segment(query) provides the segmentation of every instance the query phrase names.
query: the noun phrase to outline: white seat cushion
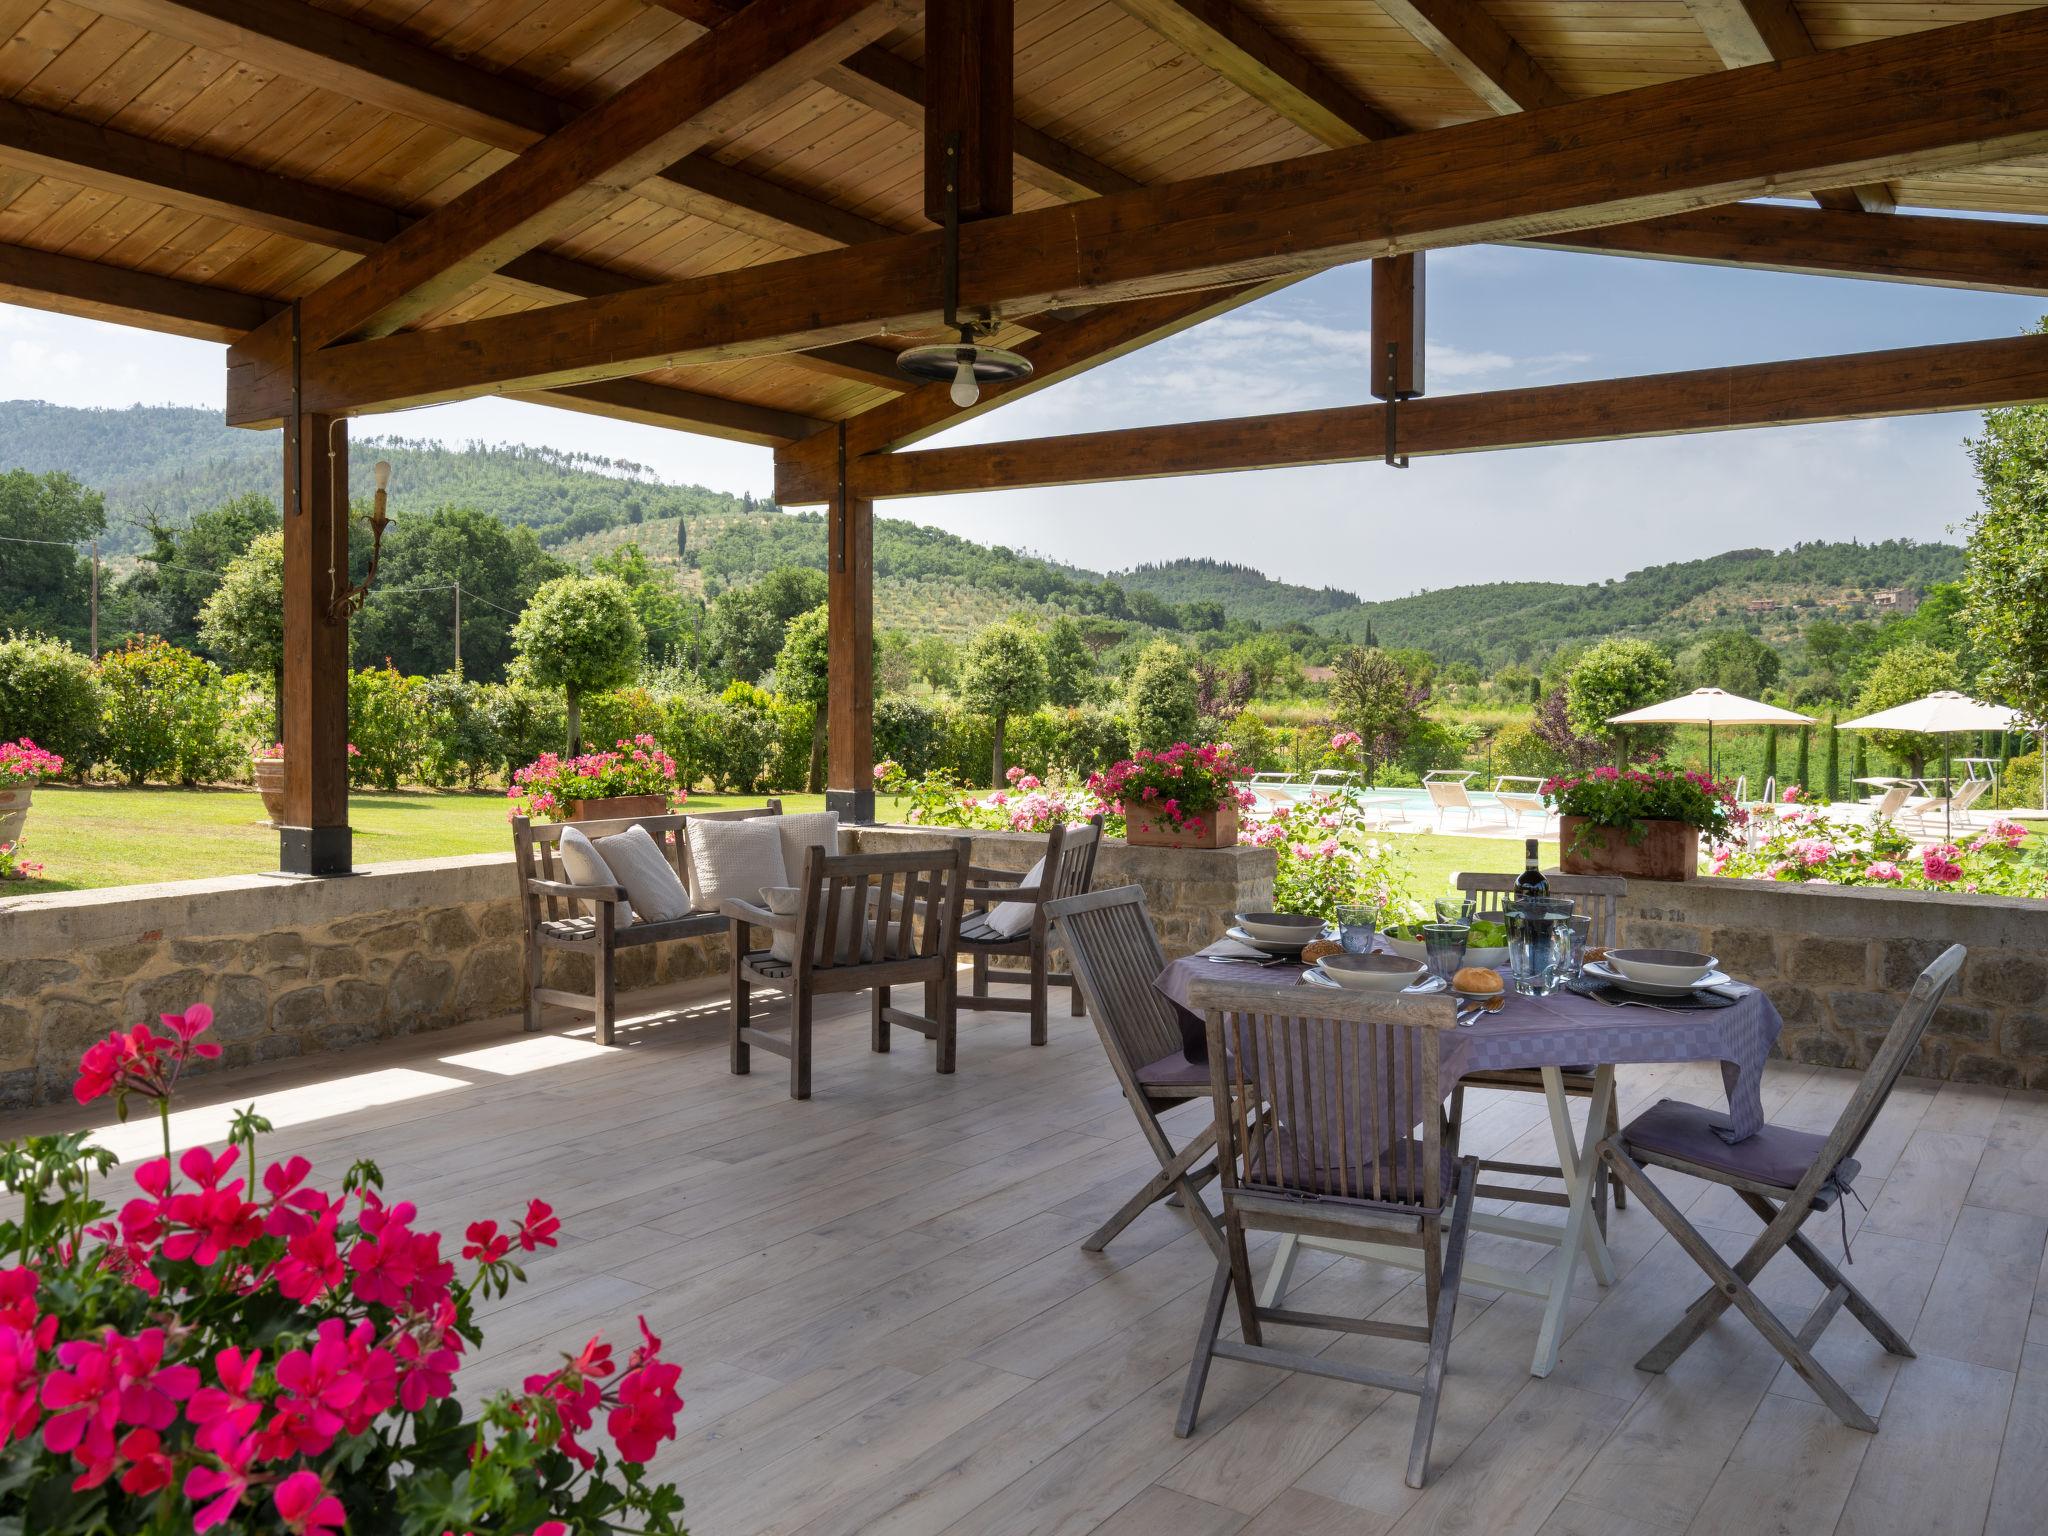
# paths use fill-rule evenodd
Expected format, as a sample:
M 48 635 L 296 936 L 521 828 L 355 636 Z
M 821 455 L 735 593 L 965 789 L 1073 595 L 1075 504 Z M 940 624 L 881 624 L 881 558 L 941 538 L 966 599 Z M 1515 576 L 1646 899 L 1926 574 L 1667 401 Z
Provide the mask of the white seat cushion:
M 611 872 L 614 882 L 626 890 L 634 920 L 644 923 L 665 922 L 684 917 L 691 911 L 690 897 L 662 849 L 645 827 L 637 824 L 620 833 L 596 840 L 593 846 Z
M 803 876 L 806 854 L 811 847 L 819 847 L 828 855 L 838 855 L 840 822 L 837 812 L 814 812 L 784 815 L 769 819 L 780 835 L 784 871 L 787 882 L 800 882 Z
M 577 826 L 564 826 L 556 847 L 564 877 L 572 884 L 588 886 L 612 886 L 622 884 L 591 840 Z M 614 907 L 614 924 L 620 928 L 629 925 L 635 920 L 630 901 Z M 597 903 L 579 900 L 575 905 L 580 912 L 594 915 Z
M 782 840 L 773 817 L 726 821 L 691 819 L 686 824 L 686 835 L 690 847 L 694 884 L 691 896 L 696 911 L 719 912 L 727 899 L 754 903 L 764 888 L 785 886 L 790 882 L 783 863 Z
M 1003 902 L 992 908 L 986 915 L 987 927 L 1003 937 L 1013 939 L 1020 936 L 1029 929 L 1036 906 L 1029 902 Z M 1025 887 L 1037 887 L 1045 876 L 1045 860 L 1042 856 L 1030 869 L 1020 884 Z

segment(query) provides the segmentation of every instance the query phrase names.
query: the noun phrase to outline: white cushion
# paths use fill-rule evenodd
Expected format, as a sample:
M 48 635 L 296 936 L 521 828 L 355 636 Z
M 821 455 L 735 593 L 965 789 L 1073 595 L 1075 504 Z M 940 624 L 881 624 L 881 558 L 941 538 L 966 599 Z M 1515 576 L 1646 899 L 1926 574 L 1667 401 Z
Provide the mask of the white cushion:
M 621 884 L 604 857 L 588 837 L 577 827 L 571 825 L 563 827 L 557 850 L 564 877 L 575 885 L 613 886 Z M 615 926 L 624 927 L 635 921 L 630 902 L 614 906 Z M 594 915 L 597 903 L 579 901 L 575 904 L 584 912 Z
M 618 834 L 595 840 L 594 848 L 610 869 L 615 883 L 625 888 L 635 920 L 643 923 L 672 921 L 690 914 L 690 897 L 662 849 L 645 827 L 637 824 Z
M 759 893 L 762 904 L 778 917 L 795 918 L 801 909 L 801 887 L 764 887 Z M 841 889 L 836 947 L 841 955 L 846 955 L 849 945 L 848 935 L 854 928 L 854 888 L 849 886 Z M 770 958 L 787 963 L 794 963 L 798 936 L 795 931 L 773 930 Z M 822 952 L 824 932 L 821 920 L 818 937 Z
M 1026 932 L 1030 926 L 1035 908 L 1034 903 L 1010 901 L 998 904 L 987 913 L 988 928 L 1006 938 L 1016 938 Z M 1023 878 L 1021 885 L 1028 888 L 1038 886 L 1045 874 L 1045 860 L 1042 856 Z
M 728 898 L 753 903 L 763 888 L 789 884 L 782 857 L 782 841 L 773 817 L 720 821 L 691 818 L 685 825 L 692 860 L 694 887 L 691 894 L 695 910 L 717 912 Z
M 787 882 L 796 882 L 802 880 L 808 849 L 819 846 L 827 855 L 838 855 L 840 821 L 837 813 L 830 811 L 784 815 L 769 819 L 780 835 L 783 865 Z

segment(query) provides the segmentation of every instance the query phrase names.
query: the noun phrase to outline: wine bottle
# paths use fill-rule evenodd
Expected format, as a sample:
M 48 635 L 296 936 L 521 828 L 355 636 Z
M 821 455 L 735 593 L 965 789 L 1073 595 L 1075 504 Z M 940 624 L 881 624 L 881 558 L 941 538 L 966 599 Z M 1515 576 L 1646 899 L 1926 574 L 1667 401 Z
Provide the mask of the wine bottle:
M 1545 897 L 1548 895 L 1548 884 L 1540 868 L 1537 838 L 1525 839 L 1525 866 L 1514 882 L 1515 899 L 1519 901 Z

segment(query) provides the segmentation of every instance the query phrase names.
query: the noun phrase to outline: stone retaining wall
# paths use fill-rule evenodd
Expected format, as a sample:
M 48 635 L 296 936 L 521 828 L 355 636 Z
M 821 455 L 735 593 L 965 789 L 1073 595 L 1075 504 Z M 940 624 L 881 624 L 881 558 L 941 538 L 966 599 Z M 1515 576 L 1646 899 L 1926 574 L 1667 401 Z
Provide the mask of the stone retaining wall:
M 509 853 L 378 866 L 337 881 L 251 876 L 0 899 L 0 1109 L 64 1098 L 83 1048 L 113 1028 L 202 1001 L 214 1007 L 223 1066 L 288 1057 L 515 1011 L 521 1006 L 521 926 Z M 1174 953 L 1206 943 L 1219 914 L 1271 900 L 1272 852 L 1247 848 L 1212 852 L 1136 849 L 1112 841 L 1097 861 L 1099 884 L 1144 883 Z M 722 972 L 725 940 L 717 937 L 625 950 L 617 955 L 620 992 Z M 1016 833 L 976 835 L 976 863 L 1024 869 L 1043 840 Z M 581 956 L 550 954 L 550 983 L 588 987 L 588 967 Z M 903 846 L 932 833 L 869 827 L 848 835 L 863 846 Z
M 1633 882 L 1619 921 L 1623 945 L 1680 947 L 1715 953 L 1730 973 L 1763 986 L 1786 1021 L 1778 1052 L 1795 1060 L 1852 1068 L 1867 1064 L 1920 970 L 1952 942 L 1970 950 L 1958 983 L 1935 1014 L 1912 1073 L 1929 1077 L 2035 1088 L 2048 1087 L 2048 903 L 1982 896 L 1912 893 L 1747 880 L 1703 879 L 1679 883 Z

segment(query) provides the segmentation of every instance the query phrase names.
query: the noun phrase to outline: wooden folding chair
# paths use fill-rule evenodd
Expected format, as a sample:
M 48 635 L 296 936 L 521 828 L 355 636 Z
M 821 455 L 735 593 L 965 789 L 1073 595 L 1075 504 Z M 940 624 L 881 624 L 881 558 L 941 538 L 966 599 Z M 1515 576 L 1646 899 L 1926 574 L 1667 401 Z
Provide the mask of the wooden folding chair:
M 1847 1195 L 1859 1167 L 1853 1156 L 1916 1051 L 1933 1012 L 1964 962 L 1965 947 L 1953 944 L 1923 971 L 1846 1107 L 1826 1137 L 1771 1125 L 1741 1143 L 1728 1145 L 1710 1128 L 1716 1112 L 1676 1101 L 1663 1100 L 1601 1143 L 1599 1155 L 1714 1282 L 1664 1337 L 1636 1362 L 1638 1369 L 1658 1374 L 1672 1365 L 1730 1304 L 1739 1309 L 1845 1425 L 1873 1433 L 1877 1424 L 1810 1353 L 1835 1314 L 1845 1306 L 1888 1353 L 1910 1358 L 1914 1353 L 1907 1341 L 1799 1230 L 1812 1213 L 1828 1210 Z M 1730 1266 L 1648 1178 L 1644 1165 L 1663 1167 L 1733 1189 L 1766 1225 L 1737 1263 Z M 1756 1295 L 1751 1286 L 1770 1260 L 1787 1247 L 1820 1281 L 1827 1292 L 1803 1323 L 1788 1328 Z
M 731 1072 L 749 1073 L 752 1046 L 789 1058 L 791 1098 L 810 1098 L 814 998 L 871 989 L 871 1049 L 889 1051 L 891 1025 L 905 1026 L 935 1041 L 938 1073 L 954 1072 L 957 1012 L 957 934 L 970 854 L 964 840 L 944 852 L 831 855 L 814 846 L 806 854 L 798 913 L 785 917 L 753 904 L 729 899 L 724 910 L 730 924 Z M 786 1035 L 755 1027 L 750 1014 L 751 988 L 764 984 L 788 989 L 792 1016 Z M 794 936 L 793 960 L 784 961 L 746 947 L 753 926 Z M 891 1005 L 891 986 L 922 984 L 925 1010 L 918 1015 Z
M 1614 941 L 1618 901 L 1626 895 L 1627 883 L 1621 876 L 1549 874 L 1545 876 L 1551 895 L 1573 899 L 1578 913 L 1592 918 L 1588 945 L 1608 948 Z M 1542 1071 L 1531 1068 L 1468 1073 L 1451 1091 L 1451 1120 L 1460 1126 L 1467 1087 L 1544 1094 Z M 1455 876 L 1457 890 L 1474 897 L 1477 915 L 1499 914 L 1514 890 L 1514 874 L 1466 871 Z M 1563 1206 L 1570 1202 L 1564 1191 L 1481 1185 L 1477 1196 Z M 1563 1180 L 1562 1166 L 1481 1159 L 1481 1170 Z M 1592 1067 L 1566 1067 L 1561 1073 L 1566 1097 L 1591 1099 L 1596 1083 Z M 1595 1169 L 1594 1215 L 1603 1236 L 1607 1228 L 1608 1182 L 1603 1170 Z M 1610 1097 L 1606 1130 L 1610 1133 L 1619 1127 L 1618 1113 Z M 1616 1209 L 1625 1208 L 1625 1197 L 1618 1186 L 1612 1193 Z
M 1405 1477 L 1409 1487 L 1423 1487 L 1445 1371 L 1477 1180 L 1476 1159 L 1456 1157 L 1455 1131 L 1442 1114 L 1439 1032 L 1456 1025 L 1451 997 L 1348 994 L 1203 981 L 1191 988 L 1192 1000 L 1204 1010 L 1219 1147 L 1227 1254 L 1219 1263 L 1200 1328 L 1176 1428 L 1181 1437 L 1194 1429 L 1210 1362 L 1219 1357 L 1328 1377 L 1420 1397 Z M 1426 1324 L 1400 1324 L 1259 1305 L 1245 1236 L 1252 1230 L 1417 1247 L 1425 1260 Z M 1405 1339 L 1428 1346 L 1420 1376 L 1269 1346 L 1262 1334 L 1267 1324 Z M 1242 1340 L 1219 1336 L 1226 1299 L 1235 1291 Z
M 1046 904 L 1050 900 L 1083 894 L 1091 887 L 1103 820 L 1099 815 L 1083 826 L 1055 826 L 1047 836 L 1041 877 L 1035 885 L 1023 884 L 1026 873 L 971 865 L 968 876 L 975 882 L 964 894 L 971 910 L 963 917 L 959 943 L 972 962 L 972 986 L 958 998 L 961 1011 L 1023 1012 L 1029 1016 L 1029 1038 L 1032 1045 L 1045 1045 L 1048 1039 L 1048 995 L 1052 986 L 1070 987 L 1072 1013 L 1082 1012 L 1083 996 L 1072 975 L 1050 971 L 1051 942 Z M 1029 961 L 1026 974 L 994 972 L 996 981 L 1023 980 L 1030 990 L 1025 998 L 993 996 L 990 992 L 991 956 L 1018 957 Z M 998 905 L 1013 902 L 1032 906 L 1029 926 L 1013 937 L 989 926 L 989 913 Z
M 1152 1203 L 1176 1195 L 1184 1216 L 1220 1257 L 1224 1251 L 1221 1232 L 1201 1198 L 1201 1188 L 1216 1172 L 1214 1164 L 1192 1173 L 1196 1161 L 1213 1150 L 1217 1134 L 1212 1121 L 1176 1150 L 1159 1116 L 1191 1100 L 1208 1098 L 1211 1090 L 1207 1067 L 1187 1060 L 1176 1008 L 1153 984 L 1166 963 L 1138 885 L 1053 900 L 1046 904 L 1114 1073 L 1161 1167 L 1081 1246 L 1098 1253 Z

